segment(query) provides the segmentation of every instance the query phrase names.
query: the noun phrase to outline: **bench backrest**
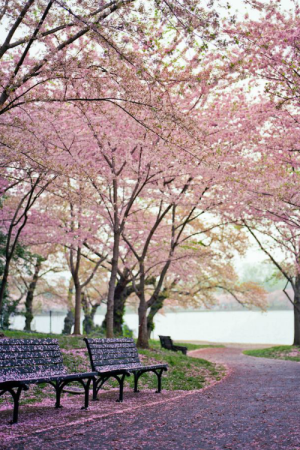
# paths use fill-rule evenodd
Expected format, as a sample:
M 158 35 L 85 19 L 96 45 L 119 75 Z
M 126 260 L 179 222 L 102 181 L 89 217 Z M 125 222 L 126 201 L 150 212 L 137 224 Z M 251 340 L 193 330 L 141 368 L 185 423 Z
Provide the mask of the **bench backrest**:
M 162 347 L 169 350 L 172 350 L 173 346 L 173 342 L 170 336 L 159 336 L 161 344 Z
M 34 378 L 59 375 L 68 373 L 63 365 L 62 354 L 56 339 L 5 339 L 0 339 L 0 382 L 21 380 L 27 378 Z
M 112 338 L 102 339 L 93 339 L 85 338 L 85 340 L 88 350 L 90 358 L 92 369 L 96 371 L 104 367 L 111 367 L 111 371 L 118 366 L 129 367 L 135 364 L 140 364 L 140 361 L 136 346 L 132 338 L 124 338 L 116 339 Z

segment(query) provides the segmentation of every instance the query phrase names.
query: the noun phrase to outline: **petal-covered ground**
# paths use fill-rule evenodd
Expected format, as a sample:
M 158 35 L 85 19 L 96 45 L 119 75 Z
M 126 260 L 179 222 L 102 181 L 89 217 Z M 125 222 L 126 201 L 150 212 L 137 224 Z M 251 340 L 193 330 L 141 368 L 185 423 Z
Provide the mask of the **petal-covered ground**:
M 240 450 L 300 450 L 300 392 L 299 388 L 300 370 L 299 363 L 294 362 L 250 357 L 242 354 L 242 348 L 212 348 L 190 352 L 191 356 L 204 358 L 225 364 L 230 368 L 229 375 L 219 383 L 202 391 L 182 392 L 164 392 L 159 396 L 148 390 L 137 394 L 126 392 L 125 401 L 122 405 L 114 402 L 117 391 L 103 392 L 99 402 L 91 402 L 90 412 L 79 411 L 83 399 L 79 397 L 64 400 L 65 408 L 61 410 L 52 410 L 53 403 L 22 407 L 20 413 L 20 423 L 13 426 L 6 426 L 7 421 L 10 417 L 11 410 L 1 414 L 0 425 L 2 448 L 13 450 L 53 450 L 54 446 L 62 450 L 140 450 L 180 450 L 219 450 L 223 449 Z

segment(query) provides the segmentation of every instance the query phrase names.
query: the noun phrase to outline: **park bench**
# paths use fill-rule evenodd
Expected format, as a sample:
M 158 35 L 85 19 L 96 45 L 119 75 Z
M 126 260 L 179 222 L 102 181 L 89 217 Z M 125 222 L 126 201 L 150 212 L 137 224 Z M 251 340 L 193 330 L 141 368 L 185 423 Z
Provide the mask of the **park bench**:
M 85 397 L 83 409 L 87 409 L 89 400 L 89 390 L 90 384 L 96 374 L 91 372 L 87 373 L 76 373 L 68 374 L 66 369 L 63 364 L 61 351 L 57 339 L 0 339 L 0 396 L 7 392 L 11 393 L 14 403 L 13 416 L 12 423 L 16 423 L 18 419 L 19 400 L 22 392 L 29 389 L 29 384 L 49 383 L 53 386 L 56 392 L 56 399 L 55 408 L 61 408 L 60 399 L 63 388 L 69 383 L 77 381 L 83 386 Z
M 92 370 L 97 372 L 98 378 L 93 381 L 93 400 L 97 400 L 97 395 L 100 389 L 107 380 L 112 377 L 118 381 L 119 385 L 119 397 L 117 401 L 123 402 L 123 393 L 124 379 L 132 373 L 134 374 L 134 392 L 138 392 L 138 380 L 143 373 L 152 372 L 156 374 L 158 383 L 157 393 L 161 393 L 161 379 L 163 371 L 167 371 L 167 364 L 146 365 L 141 364 L 134 340 L 130 338 L 110 339 L 94 339 L 84 338 L 88 349 Z
M 172 340 L 170 336 L 159 336 L 161 345 L 161 347 L 166 349 L 169 350 L 176 351 L 174 352 L 181 351 L 185 356 L 187 353 L 187 347 L 174 345 Z

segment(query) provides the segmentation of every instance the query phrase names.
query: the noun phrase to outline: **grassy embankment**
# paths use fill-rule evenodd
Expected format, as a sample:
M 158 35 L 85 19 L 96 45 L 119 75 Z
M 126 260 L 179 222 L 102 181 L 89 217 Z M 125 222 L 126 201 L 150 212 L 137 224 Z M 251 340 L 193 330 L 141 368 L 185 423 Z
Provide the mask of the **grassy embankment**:
M 203 359 L 197 358 L 193 358 L 174 352 L 161 349 L 159 342 L 150 340 L 150 344 L 151 348 L 146 350 L 139 349 L 140 358 L 144 364 L 152 364 L 158 362 L 164 362 L 168 364 L 169 368 L 168 372 L 163 375 L 163 389 L 170 390 L 195 390 L 200 389 L 210 384 L 216 380 L 220 380 L 225 374 L 225 369 L 221 365 L 217 365 Z M 22 331 L 5 331 L 5 336 L 9 338 L 44 338 L 48 337 L 58 339 L 60 347 L 63 353 L 64 364 L 70 372 L 83 372 L 91 370 L 89 363 L 88 354 L 85 348 L 85 344 L 81 337 L 76 336 L 54 335 L 38 333 L 34 333 L 30 334 Z M 29 391 L 24 393 L 22 403 L 33 403 L 41 400 L 46 397 L 54 397 L 54 391 L 52 387 L 48 385 L 41 385 L 37 386 L 32 386 Z M 144 388 L 155 389 L 157 383 L 155 374 L 150 373 L 146 373 L 139 379 L 139 388 Z M 111 380 L 104 385 L 103 389 L 110 389 L 117 386 L 117 381 Z M 183 344 L 190 350 L 206 347 L 210 347 L 203 345 Z M 133 388 L 133 375 L 125 381 L 125 389 L 129 387 Z M 0 397 L 0 405 L 5 399 Z
M 300 346 L 284 346 L 275 346 L 270 348 L 262 349 L 251 350 L 247 350 L 243 352 L 245 355 L 257 357 L 261 357 L 273 359 L 289 360 L 299 362 L 300 360 Z

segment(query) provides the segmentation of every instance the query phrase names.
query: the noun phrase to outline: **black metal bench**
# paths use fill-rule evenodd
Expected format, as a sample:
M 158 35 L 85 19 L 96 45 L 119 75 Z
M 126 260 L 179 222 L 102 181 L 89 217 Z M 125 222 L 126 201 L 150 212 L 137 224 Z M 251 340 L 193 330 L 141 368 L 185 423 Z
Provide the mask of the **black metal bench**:
M 87 409 L 89 400 L 89 390 L 90 384 L 96 374 L 91 372 L 87 373 L 76 373 L 68 374 L 66 369 L 63 364 L 61 351 L 57 339 L 0 339 L 0 396 L 7 392 L 11 393 L 14 403 L 13 418 L 12 423 L 16 423 L 18 419 L 19 400 L 22 392 L 29 389 L 29 384 L 49 383 L 55 388 L 56 394 L 56 400 L 55 407 L 60 408 L 61 393 L 64 387 L 69 383 L 76 381 L 83 385 L 85 397 L 83 409 Z
M 166 349 L 169 350 L 176 351 L 174 352 L 181 351 L 185 356 L 187 353 L 187 347 L 174 345 L 172 340 L 170 336 L 159 336 L 161 345 L 161 347 Z
M 119 385 L 119 402 L 123 402 L 123 393 L 124 379 L 132 373 L 134 374 L 134 392 L 138 392 L 138 381 L 141 375 L 146 372 L 153 372 L 157 375 L 158 384 L 157 393 L 161 393 L 161 379 L 163 371 L 167 371 L 167 364 L 158 364 L 145 366 L 141 364 L 134 340 L 130 338 L 112 339 L 91 339 L 85 338 L 91 362 L 92 370 L 97 372 L 99 378 L 93 382 L 93 400 L 96 400 L 98 392 L 105 382 L 112 377 L 118 381 Z

